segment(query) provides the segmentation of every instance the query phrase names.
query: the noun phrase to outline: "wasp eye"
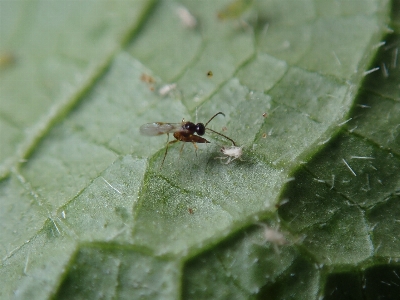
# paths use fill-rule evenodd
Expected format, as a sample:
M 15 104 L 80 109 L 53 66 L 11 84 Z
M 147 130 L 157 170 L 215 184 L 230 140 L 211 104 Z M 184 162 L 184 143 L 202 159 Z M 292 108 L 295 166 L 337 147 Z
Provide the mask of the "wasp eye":
M 202 134 L 203 136 L 205 132 L 205 128 L 204 124 L 200 123 L 196 124 L 196 133 L 201 136 Z

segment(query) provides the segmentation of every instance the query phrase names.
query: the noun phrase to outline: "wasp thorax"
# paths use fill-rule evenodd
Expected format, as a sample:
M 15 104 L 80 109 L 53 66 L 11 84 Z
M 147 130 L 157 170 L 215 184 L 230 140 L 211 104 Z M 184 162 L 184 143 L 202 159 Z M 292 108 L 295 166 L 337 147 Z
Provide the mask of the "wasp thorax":
M 196 125 L 194 123 L 190 122 L 186 122 L 184 125 L 184 127 L 187 131 L 194 132 L 196 131 Z

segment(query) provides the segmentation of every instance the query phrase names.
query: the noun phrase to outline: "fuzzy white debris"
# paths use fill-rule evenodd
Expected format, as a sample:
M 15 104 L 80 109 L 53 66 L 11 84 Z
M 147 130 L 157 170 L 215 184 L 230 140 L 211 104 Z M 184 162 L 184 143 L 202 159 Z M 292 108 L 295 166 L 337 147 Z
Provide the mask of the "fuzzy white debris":
M 241 157 L 243 153 L 242 147 L 235 146 L 231 146 L 229 147 L 223 147 L 219 150 L 225 155 L 227 156 L 223 157 L 216 157 L 216 159 L 227 159 L 226 163 L 224 164 L 228 164 L 232 161 Z
M 366 76 L 374 72 L 379 70 L 380 68 L 379 67 L 375 67 L 375 68 L 368 70 L 363 73 L 363 76 Z
M 177 85 L 178 84 L 175 83 L 171 84 L 167 84 L 163 86 L 158 90 L 160 91 L 158 91 L 161 96 L 165 96 L 169 94 L 169 93 L 175 89 L 176 89 Z
M 376 159 L 374 157 L 370 157 L 358 156 L 352 156 L 349 158 L 354 159 Z
M 105 178 L 101 177 L 106 184 L 118 193 L 122 195 L 122 193 L 117 189 L 110 184 Z
M 356 174 L 346 161 L 344 158 L 342 160 L 347 167 L 352 173 L 354 176 L 358 176 Z
M 183 6 L 180 6 L 176 8 L 176 13 L 178 16 L 183 26 L 186 28 L 192 29 L 196 27 L 197 25 L 197 21 L 195 17 L 190 13 L 188 9 Z
M 65 211 L 62 211 L 61 214 L 63 219 L 67 218 L 66 217 L 66 215 Z
M 334 188 L 335 180 L 335 175 L 332 174 L 332 184 L 330 189 L 332 190 Z

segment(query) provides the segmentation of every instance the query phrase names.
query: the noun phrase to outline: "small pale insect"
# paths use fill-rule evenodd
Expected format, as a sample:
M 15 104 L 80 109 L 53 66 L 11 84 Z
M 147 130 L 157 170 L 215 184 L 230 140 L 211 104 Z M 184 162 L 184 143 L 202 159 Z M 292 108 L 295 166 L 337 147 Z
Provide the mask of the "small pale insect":
M 224 163 L 226 164 L 230 164 L 229 163 L 236 159 L 240 159 L 241 161 L 241 157 L 243 153 L 243 147 L 233 146 L 229 146 L 231 147 L 223 147 L 219 150 L 225 155 L 227 156 L 223 157 L 217 157 L 217 158 L 222 159 L 226 159 L 228 160 Z
M 263 223 L 259 223 L 260 226 L 263 227 L 263 236 L 266 242 L 267 242 L 271 243 L 274 249 L 275 253 L 279 254 L 280 253 L 279 248 L 279 246 L 289 245 L 289 241 L 286 238 L 283 232 L 280 231 L 279 228 L 275 229 L 275 228 L 270 227 Z
M 176 8 L 176 12 L 177 14 L 180 19 L 183 26 L 189 29 L 192 29 L 196 27 L 197 25 L 197 21 L 195 17 L 190 13 L 188 9 L 182 6 L 180 6 Z
M 272 243 L 278 246 L 286 245 L 288 242 L 284 235 L 279 231 L 273 228 L 266 226 L 264 228 L 264 237 L 266 240 L 267 241 Z
M 172 91 L 176 89 L 177 85 L 178 84 L 175 83 L 171 84 L 167 84 L 161 87 L 158 92 L 159 92 L 160 96 L 165 96 L 172 92 Z

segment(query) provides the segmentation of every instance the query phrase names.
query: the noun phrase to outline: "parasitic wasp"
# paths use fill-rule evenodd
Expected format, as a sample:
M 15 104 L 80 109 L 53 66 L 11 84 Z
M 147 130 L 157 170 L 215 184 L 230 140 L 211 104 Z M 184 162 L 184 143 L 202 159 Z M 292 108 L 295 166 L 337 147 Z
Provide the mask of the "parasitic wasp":
M 145 124 L 140 127 L 140 131 L 142 135 L 151 136 L 156 136 L 164 134 L 168 135 L 164 156 L 160 168 L 162 167 L 166 157 L 168 150 L 169 145 L 175 143 L 179 141 L 186 142 L 191 142 L 194 146 L 197 152 L 198 147 L 197 147 L 196 143 L 210 143 L 209 141 L 202 137 L 205 133 L 206 130 L 213 132 L 231 141 L 234 146 L 236 146 L 234 140 L 228 137 L 223 134 L 206 127 L 217 115 L 221 115 L 225 116 L 223 112 L 218 112 L 208 120 L 207 124 L 199 123 L 195 124 L 189 121 L 185 121 L 184 118 L 181 123 L 171 123 L 159 122 L 149 123 Z M 175 140 L 169 141 L 169 133 L 173 133 Z M 181 150 L 182 151 L 184 145 L 183 143 Z

